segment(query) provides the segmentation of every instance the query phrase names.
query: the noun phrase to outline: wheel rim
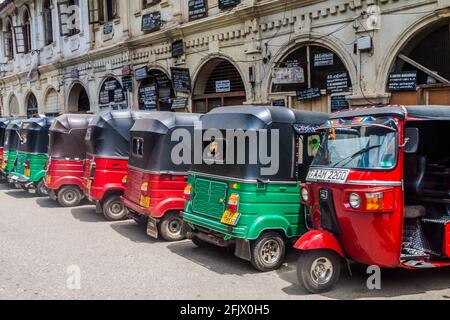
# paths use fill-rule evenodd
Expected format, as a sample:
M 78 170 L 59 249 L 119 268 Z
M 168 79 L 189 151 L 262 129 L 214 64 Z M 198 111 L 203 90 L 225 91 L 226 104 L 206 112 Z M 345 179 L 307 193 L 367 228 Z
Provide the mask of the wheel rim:
M 74 191 L 70 190 L 68 191 L 66 191 L 63 196 L 65 202 L 70 203 L 75 202 L 76 198 L 76 195 Z
M 119 216 L 123 214 L 124 207 L 122 203 L 120 202 L 114 202 L 110 204 L 109 212 L 114 216 Z
M 261 257 L 265 264 L 274 264 L 278 262 L 280 258 L 281 252 L 281 247 L 278 241 L 271 239 L 273 240 L 269 240 L 264 243 L 261 249 Z
M 334 271 L 332 262 L 327 258 L 325 257 L 321 257 L 317 259 L 316 259 L 311 266 L 311 270 L 310 271 L 312 279 L 316 284 L 320 285 L 324 285 L 328 283 L 329 283 L 333 276 Z
M 180 233 L 181 231 L 182 224 L 181 219 L 177 217 L 170 220 L 168 224 L 168 229 L 171 234 L 176 235 Z

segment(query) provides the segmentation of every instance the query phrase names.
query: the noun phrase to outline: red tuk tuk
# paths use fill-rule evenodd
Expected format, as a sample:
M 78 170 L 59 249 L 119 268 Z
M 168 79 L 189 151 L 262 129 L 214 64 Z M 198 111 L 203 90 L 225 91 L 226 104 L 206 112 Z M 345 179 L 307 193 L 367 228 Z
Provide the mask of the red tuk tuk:
M 160 235 L 165 241 L 178 241 L 184 239 L 186 235 L 186 229 L 179 212 L 184 208 L 185 201 L 184 196 L 184 189 L 187 184 L 187 174 L 191 163 L 173 163 L 177 160 L 172 159 L 172 152 L 179 141 L 171 141 L 179 133 L 186 133 L 189 138 L 193 136 L 195 122 L 200 120 L 200 115 L 189 113 L 155 112 L 149 118 L 137 120 L 131 131 L 132 146 L 123 200 L 132 217 L 139 223 L 147 223 L 147 234 L 155 239 Z M 189 145 L 189 152 L 193 148 Z
M 93 119 L 88 128 L 86 135 L 87 154 L 85 163 L 84 178 L 84 191 L 85 195 L 88 199 L 96 204 L 97 212 L 102 212 L 107 220 L 114 221 L 121 220 L 127 217 L 128 212 L 121 199 L 122 194 L 124 190 L 123 179 L 126 175 L 129 156 L 130 144 L 130 130 L 136 120 L 147 116 L 153 112 L 139 111 L 107 111 L 99 114 Z
M 64 207 L 73 207 L 78 205 L 84 197 L 83 188 L 84 163 L 86 156 L 86 150 L 85 137 L 88 126 L 94 116 L 92 115 L 72 115 L 68 114 L 57 117 L 50 129 L 49 156 L 46 173 L 45 182 L 46 186 L 49 191 L 49 197 L 54 200 Z
M 450 106 L 388 106 L 358 109 L 334 114 L 321 129 L 326 135 L 308 173 L 307 183 L 301 186 L 301 201 L 309 207 L 307 223 L 313 229 L 298 240 L 294 248 L 302 251 L 297 270 L 299 282 L 310 292 L 317 293 L 330 290 L 338 280 L 341 268 L 341 260 L 353 261 L 368 265 L 374 265 L 384 268 L 398 268 L 418 269 L 450 266 L 450 139 L 438 139 L 447 136 L 450 123 Z

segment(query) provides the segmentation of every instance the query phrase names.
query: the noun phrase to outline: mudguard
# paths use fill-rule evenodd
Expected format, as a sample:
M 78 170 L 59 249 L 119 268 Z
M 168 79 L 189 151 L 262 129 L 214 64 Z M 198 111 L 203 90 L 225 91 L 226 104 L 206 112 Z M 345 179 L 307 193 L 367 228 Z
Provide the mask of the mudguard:
M 276 216 L 266 215 L 267 216 L 262 216 L 256 220 L 256 222 L 251 225 L 248 231 L 247 236 L 248 239 L 253 240 L 257 239 L 261 234 L 263 232 L 267 230 L 283 230 L 286 236 L 290 238 L 294 236 L 292 233 L 291 226 L 285 218 L 280 216 Z
M 80 177 L 76 177 L 64 176 L 65 177 L 60 177 L 54 180 L 56 181 L 52 182 L 50 186 L 46 185 L 51 189 L 58 190 L 65 186 L 77 186 L 82 191 L 84 187 L 82 179 Z
M 184 208 L 185 203 L 185 199 L 181 198 L 167 198 L 169 199 L 165 199 L 157 204 L 156 206 L 152 208 L 152 217 L 159 219 L 159 218 L 163 217 L 166 212 L 173 211 L 182 211 Z
M 322 230 L 316 230 L 308 232 L 304 235 L 295 243 L 294 248 L 303 251 L 307 251 L 325 249 L 331 250 L 335 252 L 344 258 L 345 256 L 344 252 L 337 238 L 332 234 L 326 231 Z

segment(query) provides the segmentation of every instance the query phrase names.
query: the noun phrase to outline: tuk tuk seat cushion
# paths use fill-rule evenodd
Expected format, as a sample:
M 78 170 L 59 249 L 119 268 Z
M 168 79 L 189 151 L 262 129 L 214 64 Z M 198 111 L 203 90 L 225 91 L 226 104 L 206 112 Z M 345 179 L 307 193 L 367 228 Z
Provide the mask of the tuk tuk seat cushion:
M 426 216 L 426 208 L 422 206 L 405 206 L 404 215 L 405 215 L 405 219 L 415 219 L 420 218 Z

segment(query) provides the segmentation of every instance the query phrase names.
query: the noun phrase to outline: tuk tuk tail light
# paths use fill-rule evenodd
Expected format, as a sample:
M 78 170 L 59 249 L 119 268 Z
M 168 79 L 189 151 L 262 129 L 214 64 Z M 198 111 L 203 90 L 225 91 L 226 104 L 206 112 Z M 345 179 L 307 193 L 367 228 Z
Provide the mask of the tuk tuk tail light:
M 141 192 L 145 193 L 148 192 L 149 187 L 149 183 L 147 182 L 145 182 L 141 184 Z
M 122 179 L 122 184 L 125 185 L 127 184 L 128 176 L 124 176 Z
M 237 194 L 232 194 L 229 199 L 228 204 L 228 210 L 234 213 L 238 212 L 239 202 L 240 196 Z
M 187 185 L 184 190 L 184 198 L 189 201 L 191 198 L 192 191 L 192 187 L 191 185 Z
M 241 186 L 240 185 L 239 183 L 233 183 L 230 185 L 231 189 L 235 190 L 239 190 Z
M 375 211 L 384 210 L 384 193 L 382 192 L 379 192 L 375 193 L 366 193 L 366 210 L 371 211 Z
M 30 160 L 26 160 L 25 165 L 24 163 L 24 167 L 25 169 L 29 169 L 30 167 Z

